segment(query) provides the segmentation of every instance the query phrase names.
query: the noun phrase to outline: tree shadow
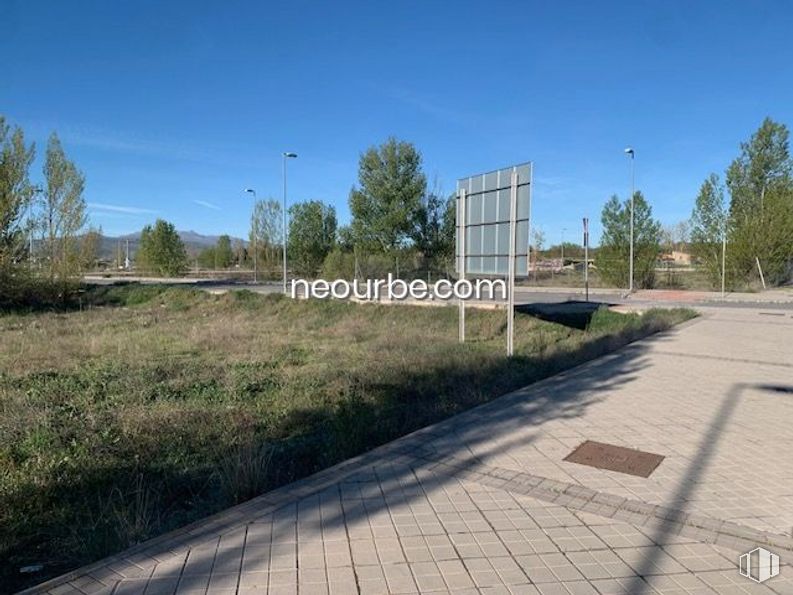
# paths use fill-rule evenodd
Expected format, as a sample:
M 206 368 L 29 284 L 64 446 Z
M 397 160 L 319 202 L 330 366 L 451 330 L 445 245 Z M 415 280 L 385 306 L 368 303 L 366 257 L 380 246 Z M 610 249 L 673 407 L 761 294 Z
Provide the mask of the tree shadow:
M 542 320 L 559 324 L 580 330 L 586 330 L 596 312 L 602 307 L 610 307 L 611 303 L 596 301 L 583 301 L 570 300 L 560 303 L 545 303 L 541 302 L 515 305 L 515 311 L 533 316 Z
M 272 524 L 271 543 L 298 547 L 299 535 L 347 534 L 348 528 L 381 512 L 393 513 L 397 508 L 407 510 L 417 500 L 426 500 L 427 479 L 416 475 L 428 462 L 419 458 L 413 459 L 413 453 L 429 450 L 436 456 L 455 458 L 455 466 L 472 467 L 484 463 L 490 458 L 529 445 L 540 436 L 542 424 L 552 420 L 578 418 L 618 387 L 632 381 L 648 363 L 644 356 L 648 346 L 640 342 L 624 348 L 604 359 L 588 363 L 545 380 L 541 384 L 525 387 L 408 435 L 374 451 L 364 454 L 355 471 L 332 479 L 330 484 L 302 494 L 272 511 L 267 511 L 267 503 L 274 495 L 264 495 L 240 506 L 240 510 L 251 510 L 241 518 L 234 515 L 215 524 L 200 522 L 193 530 L 183 548 L 200 544 L 217 544 L 219 539 L 244 539 L 255 532 L 257 524 L 269 520 Z M 218 566 L 237 565 L 241 556 L 241 547 L 191 549 L 190 564 Z M 204 588 L 206 577 L 185 573 L 179 580 L 178 589 Z M 456 486 L 459 481 L 455 477 L 436 475 L 431 481 L 435 487 Z M 358 500 L 345 494 L 359 491 L 373 490 L 368 497 Z M 377 419 L 374 411 L 358 412 L 356 418 L 372 420 Z M 405 377 L 406 384 L 423 381 L 421 373 Z M 465 379 L 464 373 L 456 368 L 443 371 Z M 502 366 L 495 366 L 494 373 L 503 374 Z M 366 408 L 371 406 L 361 402 L 357 407 Z M 500 435 L 509 437 L 502 440 L 493 440 Z

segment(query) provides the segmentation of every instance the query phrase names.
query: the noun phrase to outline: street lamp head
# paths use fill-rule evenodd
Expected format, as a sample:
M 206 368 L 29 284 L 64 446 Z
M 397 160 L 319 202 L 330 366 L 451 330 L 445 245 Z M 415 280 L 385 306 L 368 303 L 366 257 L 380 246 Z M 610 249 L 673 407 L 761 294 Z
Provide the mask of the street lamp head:
M 292 152 L 284 152 L 283 155 L 286 158 L 297 158 L 298 155 L 296 153 Z
M 630 155 L 631 158 L 634 158 L 635 155 L 634 150 L 632 147 L 628 147 L 624 149 L 625 154 Z
M 255 190 L 251 188 L 248 188 L 244 189 L 244 192 L 253 194 L 255 197 L 256 193 Z

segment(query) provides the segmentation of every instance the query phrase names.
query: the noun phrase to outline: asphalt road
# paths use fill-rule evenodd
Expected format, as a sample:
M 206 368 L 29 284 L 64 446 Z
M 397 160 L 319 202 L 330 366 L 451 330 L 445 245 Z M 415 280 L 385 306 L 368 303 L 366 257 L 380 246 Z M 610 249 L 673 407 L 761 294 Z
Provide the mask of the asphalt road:
M 793 310 L 793 293 L 789 292 L 774 294 L 769 298 L 769 294 L 727 294 L 726 299 L 720 299 L 718 293 L 674 291 L 641 291 L 627 297 L 622 289 L 591 289 L 589 301 L 612 305 L 624 305 L 644 308 L 673 306 L 707 308 L 746 308 L 776 311 L 784 311 Z M 181 286 L 189 285 L 209 292 L 216 293 L 239 290 L 247 290 L 262 294 L 281 293 L 282 287 L 281 282 L 269 282 L 257 284 L 195 279 L 147 279 L 143 278 L 127 279 L 96 277 L 87 277 L 84 282 L 91 284 L 108 285 L 120 282 L 137 282 L 145 284 L 171 284 Z M 568 301 L 584 301 L 583 289 L 575 288 L 536 288 L 517 286 L 515 305 L 543 304 L 560 303 Z

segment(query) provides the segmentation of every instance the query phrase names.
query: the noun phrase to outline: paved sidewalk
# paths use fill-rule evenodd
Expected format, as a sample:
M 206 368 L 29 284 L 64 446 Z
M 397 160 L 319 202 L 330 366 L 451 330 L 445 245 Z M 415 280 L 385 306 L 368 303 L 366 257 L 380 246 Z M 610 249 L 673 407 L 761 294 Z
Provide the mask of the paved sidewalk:
M 404 593 L 427 592 L 468 593 L 793 593 L 793 457 L 793 313 L 767 314 L 746 310 L 719 310 L 663 336 L 657 336 L 426 429 L 170 535 L 155 540 L 44 585 L 38 592 L 78 593 Z M 583 466 L 561 460 L 586 438 L 637 448 L 667 457 L 648 479 Z M 759 544 L 781 555 L 782 573 L 760 586 L 737 574 L 737 557 Z
M 630 298 L 638 300 L 682 302 L 706 304 L 711 303 L 738 303 L 757 304 L 759 308 L 764 304 L 793 304 L 793 288 L 776 288 L 758 292 L 728 292 L 723 295 L 719 292 L 709 291 L 677 290 L 639 290 Z

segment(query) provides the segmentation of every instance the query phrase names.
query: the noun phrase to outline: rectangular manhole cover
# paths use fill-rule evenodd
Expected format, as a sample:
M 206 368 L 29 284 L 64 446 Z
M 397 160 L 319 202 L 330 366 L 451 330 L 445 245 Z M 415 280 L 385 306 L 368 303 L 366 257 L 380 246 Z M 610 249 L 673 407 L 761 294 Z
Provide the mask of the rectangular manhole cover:
M 666 457 L 660 455 L 589 440 L 580 445 L 563 460 L 586 465 L 597 468 L 629 474 L 647 478 Z

